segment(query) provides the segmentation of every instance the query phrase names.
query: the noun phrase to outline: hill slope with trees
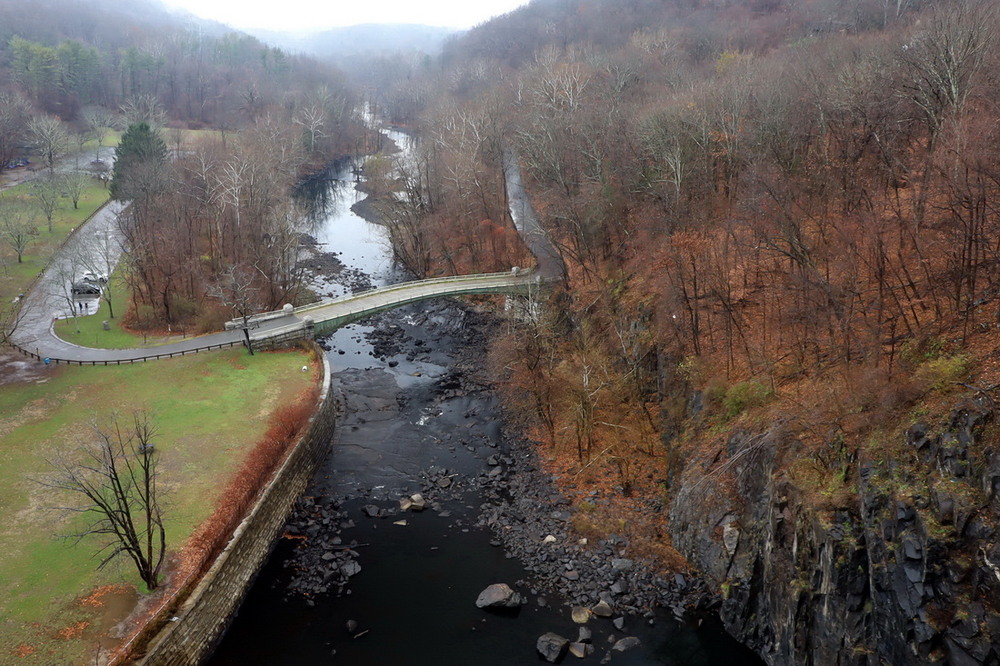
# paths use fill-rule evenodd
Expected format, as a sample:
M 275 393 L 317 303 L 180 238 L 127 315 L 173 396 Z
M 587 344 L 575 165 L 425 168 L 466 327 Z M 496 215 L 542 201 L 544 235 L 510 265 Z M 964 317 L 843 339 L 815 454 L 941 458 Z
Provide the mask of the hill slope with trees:
M 577 495 L 580 531 L 621 524 L 667 567 L 687 562 L 716 584 L 726 627 L 773 663 L 917 663 L 933 659 L 991 664 L 1000 654 L 1000 503 L 1000 462 L 992 416 L 998 369 L 1000 184 L 997 4 L 987 0 L 903 3 L 731 3 L 537 0 L 450 43 L 437 70 L 410 69 L 380 91 L 390 116 L 421 128 L 423 159 L 408 178 L 417 188 L 395 220 L 427 254 L 417 270 L 475 255 L 485 230 L 507 226 L 502 176 L 504 145 L 517 150 L 535 206 L 569 266 L 566 288 L 550 299 L 539 318 L 517 327 L 496 344 L 494 361 L 512 407 L 567 491 Z

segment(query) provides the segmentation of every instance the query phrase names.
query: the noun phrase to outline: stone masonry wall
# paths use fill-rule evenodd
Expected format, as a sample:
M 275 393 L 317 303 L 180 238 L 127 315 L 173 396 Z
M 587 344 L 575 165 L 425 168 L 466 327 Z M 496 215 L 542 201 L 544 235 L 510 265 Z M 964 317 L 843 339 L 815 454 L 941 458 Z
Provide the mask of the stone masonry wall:
M 330 391 L 330 366 L 320 351 L 324 366 L 323 385 L 320 396 L 320 405 L 308 429 L 264 491 L 255 506 L 236 530 L 230 542 L 176 614 L 179 619 L 166 625 L 164 629 L 152 639 L 144 656 L 138 663 L 149 666 L 173 666 L 198 664 L 205 659 L 218 641 L 252 581 L 270 553 L 296 499 L 304 491 L 318 464 L 326 455 L 334 434 L 336 415 L 336 401 Z

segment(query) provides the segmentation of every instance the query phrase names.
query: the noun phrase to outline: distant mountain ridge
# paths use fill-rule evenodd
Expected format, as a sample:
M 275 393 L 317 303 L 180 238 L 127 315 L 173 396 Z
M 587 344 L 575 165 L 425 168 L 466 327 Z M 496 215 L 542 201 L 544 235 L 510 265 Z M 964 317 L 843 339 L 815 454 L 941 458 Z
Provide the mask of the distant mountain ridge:
M 452 28 L 414 24 L 360 24 L 352 26 L 334 28 L 318 32 L 299 33 L 258 30 L 249 30 L 251 34 L 268 43 L 290 51 L 304 53 L 327 59 L 342 60 L 357 56 L 373 55 L 390 52 L 420 52 L 432 55 L 440 53 L 445 42 L 450 38 L 463 32 Z

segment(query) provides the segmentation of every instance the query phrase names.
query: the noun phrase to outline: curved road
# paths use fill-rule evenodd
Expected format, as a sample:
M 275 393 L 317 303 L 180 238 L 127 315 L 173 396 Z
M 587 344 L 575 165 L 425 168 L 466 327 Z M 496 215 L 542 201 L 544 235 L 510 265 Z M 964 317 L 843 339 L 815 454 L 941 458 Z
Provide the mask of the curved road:
M 149 360 L 244 344 L 245 333 L 240 322 L 231 322 L 231 330 L 151 347 L 124 349 L 100 349 L 77 346 L 56 336 L 52 327 L 56 318 L 70 314 L 71 308 L 80 306 L 69 293 L 69 284 L 84 270 L 93 270 L 94 256 L 99 257 L 97 271 L 110 273 L 120 254 L 115 219 L 122 205 L 111 201 L 69 239 L 25 298 L 17 324 L 8 339 L 24 353 L 58 362 L 89 364 L 114 364 Z M 538 263 L 538 269 L 533 271 L 435 278 L 394 285 L 318 304 L 300 307 L 291 312 L 265 313 L 251 318 L 248 334 L 252 343 L 277 338 L 299 338 L 311 335 L 313 330 L 328 330 L 379 311 L 424 299 L 474 293 L 498 293 L 530 290 L 534 284 L 562 279 L 563 262 L 541 228 L 522 185 L 516 156 L 509 151 L 505 156 L 504 168 L 512 219 Z

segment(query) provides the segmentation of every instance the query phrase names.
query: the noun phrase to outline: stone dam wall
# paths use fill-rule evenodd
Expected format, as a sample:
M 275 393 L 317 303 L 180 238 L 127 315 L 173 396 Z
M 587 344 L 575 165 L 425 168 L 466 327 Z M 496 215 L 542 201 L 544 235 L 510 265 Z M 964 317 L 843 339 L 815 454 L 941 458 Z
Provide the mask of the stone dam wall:
M 319 349 L 316 354 L 323 362 L 323 383 L 319 398 L 319 406 L 307 430 L 263 492 L 255 506 L 236 529 L 230 542 L 176 613 L 177 620 L 169 623 L 151 640 L 144 655 L 137 662 L 146 666 L 174 666 L 199 664 L 208 656 L 219 640 L 253 580 L 269 555 L 294 503 L 307 486 L 318 464 L 327 454 L 333 438 L 336 420 L 336 401 L 330 390 L 331 367 Z

